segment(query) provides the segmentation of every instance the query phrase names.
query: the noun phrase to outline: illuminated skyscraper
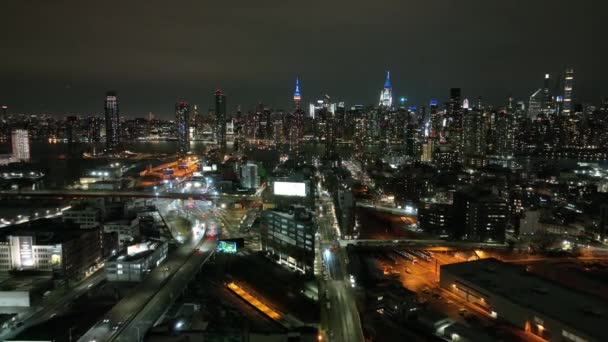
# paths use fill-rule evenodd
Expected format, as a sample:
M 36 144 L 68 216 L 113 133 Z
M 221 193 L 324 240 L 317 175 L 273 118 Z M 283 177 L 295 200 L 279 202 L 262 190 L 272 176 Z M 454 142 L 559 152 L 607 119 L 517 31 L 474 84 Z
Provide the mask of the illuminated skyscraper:
M 541 104 L 542 100 L 541 97 L 541 93 L 542 89 L 539 89 L 531 95 L 529 99 L 528 108 L 528 118 L 532 120 L 536 119 L 536 118 L 541 111 Z
M 221 149 L 226 146 L 226 97 L 223 90 L 219 89 L 215 93 L 215 113 L 216 117 L 215 134 L 216 140 Z
M 304 134 L 304 118 L 305 112 L 301 108 L 301 96 L 300 89 L 299 78 L 296 78 L 296 83 L 294 92 L 293 97 L 294 103 L 294 107 L 293 111 L 289 117 L 287 125 L 288 125 L 289 141 L 290 151 L 295 155 L 299 154 L 300 148 L 299 144 Z
M 175 106 L 176 125 L 177 130 L 178 146 L 178 150 L 180 154 L 185 154 L 189 151 L 190 145 L 189 132 L 190 114 L 189 116 L 190 107 L 189 103 L 184 101 L 178 101 Z
M 572 96 L 574 80 L 574 68 L 567 68 L 565 71 L 564 84 L 563 107 L 563 114 L 566 115 L 570 114 L 572 109 Z
M 120 137 L 119 107 L 118 103 L 118 99 L 116 93 L 112 91 L 106 93 L 104 109 L 105 109 L 105 118 L 106 140 L 106 148 L 108 152 L 113 152 L 117 151 L 119 145 Z
M 294 107 L 296 110 L 300 109 L 301 97 L 299 85 L 299 78 L 296 78 L 296 83 L 293 97 L 294 103 Z
M 379 105 L 380 107 L 391 108 L 392 106 L 392 88 L 390 80 L 390 71 L 386 71 L 386 77 L 383 90 L 381 91 L 380 96 Z
M 23 129 L 15 129 L 12 133 L 12 159 L 18 162 L 24 161 L 26 162 L 30 160 L 30 155 L 29 134 L 27 130 Z
M 551 109 L 552 105 L 552 99 L 551 94 L 549 89 L 550 83 L 550 76 L 549 74 L 545 74 L 544 83 L 542 91 L 542 96 L 541 109 L 544 111 L 548 111 Z

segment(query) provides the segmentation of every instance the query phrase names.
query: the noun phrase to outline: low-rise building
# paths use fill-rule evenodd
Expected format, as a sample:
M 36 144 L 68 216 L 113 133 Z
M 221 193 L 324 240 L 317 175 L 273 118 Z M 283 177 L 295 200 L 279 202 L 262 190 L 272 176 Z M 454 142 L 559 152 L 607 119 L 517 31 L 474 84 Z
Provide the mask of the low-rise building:
M 168 251 L 168 244 L 164 242 L 153 242 L 148 241 L 135 244 L 128 247 L 125 253 L 116 255 L 109 259 L 105 264 L 106 274 L 108 281 L 131 282 L 138 282 L 142 280 L 150 270 L 160 265 L 166 259 Z
M 62 217 L 63 221 L 71 221 L 79 225 L 82 229 L 87 229 L 100 226 L 101 217 L 101 213 L 99 209 L 85 204 L 81 204 L 73 207 L 63 212 Z
M 529 333 L 550 341 L 597 342 L 606 340 L 605 324 L 608 318 L 608 304 L 598 298 L 566 288 L 529 273 L 521 266 L 505 263 L 493 258 L 446 265 L 441 266 L 440 286 L 485 311 L 493 317 L 507 321 Z
M 31 270 L 48 271 L 60 278 L 78 279 L 92 271 L 103 260 L 103 234 L 100 228 L 93 228 L 84 230 L 73 224 L 57 220 L 42 219 L 4 228 L 0 234 L 0 272 L 5 272 L 13 270 Z
M 139 220 L 140 219 L 136 218 L 132 220 L 123 220 L 117 221 L 107 222 L 103 224 L 103 228 L 105 233 L 116 233 L 118 237 L 118 243 L 121 248 L 125 246 L 140 237 L 140 231 Z

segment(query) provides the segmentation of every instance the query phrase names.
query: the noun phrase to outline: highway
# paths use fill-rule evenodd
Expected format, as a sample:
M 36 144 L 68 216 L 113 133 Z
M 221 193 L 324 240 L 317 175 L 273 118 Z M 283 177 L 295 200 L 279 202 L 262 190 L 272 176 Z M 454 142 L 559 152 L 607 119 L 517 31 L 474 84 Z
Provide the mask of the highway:
M 0 332 L 0 341 L 4 341 L 13 338 L 27 329 L 50 319 L 56 315 L 60 315 L 69 309 L 70 303 L 72 302 L 105 279 L 105 274 L 102 268 L 95 273 L 76 284 L 72 287 L 61 287 L 51 292 L 48 298 L 45 299 L 42 306 L 33 308 L 30 312 L 20 316 L 18 320 L 25 324 L 17 328 L 12 328 L 6 329 Z
M 151 191 L 131 191 L 113 190 L 109 191 L 99 190 L 2 190 L 0 193 L 0 198 L 5 197 L 115 197 L 138 198 L 157 198 L 180 199 L 213 200 L 259 199 L 258 195 L 244 194 L 219 194 L 215 195 L 207 193 L 173 192 L 169 191 L 161 191 L 157 192 Z
M 359 207 L 367 208 L 379 211 L 387 212 L 392 214 L 399 215 L 416 217 L 416 215 L 410 211 L 401 208 L 379 205 L 359 200 L 356 202 L 356 206 Z
M 216 243 L 214 239 L 198 239 L 194 238 L 182 245 L 168 257 L 166 261 L 152 271 L 141 283 L 137 284 L 131 295 L 122 299 L 105 315 L 104 319 L 92 327 L 78 341 L 139 341 L 145 332 L 151 327 L 170 304 L 183 290 L 185 286 L 214 252 Z M 195 249 L 199 249 L 203 253 L 194 253 Z
M 333 203 L 329 196 L 322 196 L 317 202 L 317 214 L 321 243 L 319 250 L 324 265 L 323 276 L 325 281 L 321 283 L 320 291 L 321 317 L 321 325 L 329 341 L 343 341 L 353 342 L 364 341 L 359 314 L 349 278 L 346 273 L 346 265 L 344 252 L 336 242 L 340 232 L 335 219 Z

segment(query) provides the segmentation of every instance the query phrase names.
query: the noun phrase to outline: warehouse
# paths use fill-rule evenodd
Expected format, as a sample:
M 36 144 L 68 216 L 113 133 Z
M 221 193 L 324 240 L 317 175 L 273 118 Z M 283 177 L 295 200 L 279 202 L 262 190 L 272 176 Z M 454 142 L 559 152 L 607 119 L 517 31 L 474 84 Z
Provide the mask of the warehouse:
M 608 304 L 596 298 L 555 284 L 526 272 L 523 267 L 505 263 L 493 258 L 446 265 L 441 266 L 440 286 L 461 297 L 495 318 L 504 320 L 531 333 L 551 341 L 573 341 L 578 342 L 605 341 L 608 333 L 605 329 L 608 321 Z

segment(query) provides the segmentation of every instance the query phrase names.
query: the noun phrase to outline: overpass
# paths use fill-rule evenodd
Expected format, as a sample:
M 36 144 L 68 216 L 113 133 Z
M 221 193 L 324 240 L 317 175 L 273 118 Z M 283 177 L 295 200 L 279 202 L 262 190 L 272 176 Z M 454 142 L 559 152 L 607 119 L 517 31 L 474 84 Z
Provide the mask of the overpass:
M 257 194 L 222 194 L 214 195 L 206 193 L 170 192 L 155 192 L 123 190 L 74 190 L 66 189 L 64 190 L 4 190 L 0 191 L 0 199 L 11 198 L 30 198 L 41 197 L 64 198 L 81 198 L 104 197 L 139 198 L 159 198 L 172 199 L 195 200 L 236 200 L 240 199 L 249 200 L 256 200 L 260 198 Z
M 414 249 L 417 248 L 430 249 L 434 248 L 477 249 L 506 249 L 508 245 L 504 244 L 481 243 L 477 242 L 453 241 L 434 239 L 403 239 L 387 240 L 365 239 L 357 239 L 355 240 L 339 240 L 339 244 L 343 247 L 350 245 L 354 246 L 371 247 L 386 247 L 401 248 L 405 247 Z
M 357 207 L 365 208 L 379 211 L 386 212 L 392 214 L 412 217 L 416 217 L 416 214 L 410 210 L 402 209 L 403 208 L 394 207 L 379 205 L 367 202 L 357 201 L 356 204 Z
M 103 320 L 99 321 L 77 340 L 81 342 L 134 341 L 141 341 L 146 332 L 155 324 L 182 293 L 213 254 L 215 250 L 216 241 L 212 239 L 203 239 L 185 244 L 168 257 L 166 261 L 156 268 L 141 282 L 135 285 L 136 287 L 130 295 L 121 299 L 105 316 Z

